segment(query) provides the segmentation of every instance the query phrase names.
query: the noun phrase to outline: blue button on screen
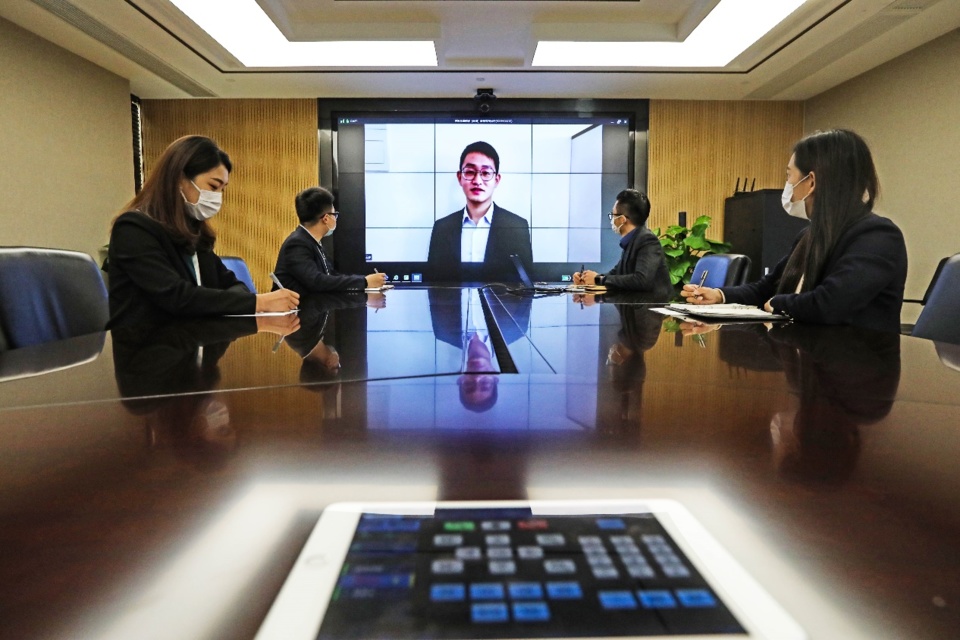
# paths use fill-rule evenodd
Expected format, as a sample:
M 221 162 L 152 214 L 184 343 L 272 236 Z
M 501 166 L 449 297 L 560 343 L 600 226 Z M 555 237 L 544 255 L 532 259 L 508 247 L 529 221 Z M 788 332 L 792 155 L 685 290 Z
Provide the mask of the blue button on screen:
M 669 591 L 663 590 L 649 590 L 647 591 L 638 591 L 638 595 L 641 603 L 645 608 L 676 608 L 676 601 Z
M 595 521 L 599 529 L 606 530 L 624 530 L 626 527 L 625 522 L 619 518 L 600 518 Z
M 547 604 L 543 602 L 524 602 L 513 604 L 513 611 L 514 619 L 518 622 L 537 622 L 548 621 L 550 618 L 550 613 Z
M 438 602 L 461 601 L 465 599 L 465 589 L 464 584 L 450 583 L 432 585 L 430 595 L 431 601 Z
M 685 607 L 698 608 L 709 607 L 713 607 L 718 604 L 712 594 L 708 591 L 703 589 L 677 589 L 675 593 L 681 604 Z
M 624 590 L 625 591 L 598 591 L 598 596 L 602 607 L 607 610 L 637 609 L 637 603 L 632 593 Z
M 483 604 L 473 604 L 471 607 L 471 620 L 475 623 L 489 623 L 506 622 L 509 617 L 507 605 L 504 603 L 487 603 Z
M 509 586 L 509 593 L 511 598 L 517 600 L 521 599 L 528 600 L 539 600 L 543 599 L 543 589 L 539 583 L 534 582 L 530 583 L 511 583 Z
M 476 583 L 470 585 L 470 597 L 474 600 L 502 600 L 505 598 L 503 585 L 498 583 Z

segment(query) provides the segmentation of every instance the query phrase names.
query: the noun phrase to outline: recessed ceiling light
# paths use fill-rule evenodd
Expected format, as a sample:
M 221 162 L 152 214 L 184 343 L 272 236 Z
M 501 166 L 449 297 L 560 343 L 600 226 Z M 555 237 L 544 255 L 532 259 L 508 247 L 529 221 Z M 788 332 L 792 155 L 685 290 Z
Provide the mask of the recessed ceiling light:
M 538 41 L 532 66 L 575 67 L 723 67 L 796 10 L 806 0 L 721 0 L 683 42 L 576 42 Z
M 434 41 L 348 41 L 290 42 L 264 12 L 255 0 L 169 0 L 179 9 L 247 67 L 281 67 L 438 66 Z

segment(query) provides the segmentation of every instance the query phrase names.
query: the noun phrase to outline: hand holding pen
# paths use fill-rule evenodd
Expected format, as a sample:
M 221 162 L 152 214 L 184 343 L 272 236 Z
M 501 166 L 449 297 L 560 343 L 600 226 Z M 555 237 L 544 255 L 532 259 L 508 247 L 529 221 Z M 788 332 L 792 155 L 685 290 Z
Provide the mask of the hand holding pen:
M 680 293 L 686 302 L 694 304 L 719 304 L 725 302 L 720 289 L 705 287 L 703 286 L 709 272 L 703 271 L 699 284 L 688 284 L 684 285 Z

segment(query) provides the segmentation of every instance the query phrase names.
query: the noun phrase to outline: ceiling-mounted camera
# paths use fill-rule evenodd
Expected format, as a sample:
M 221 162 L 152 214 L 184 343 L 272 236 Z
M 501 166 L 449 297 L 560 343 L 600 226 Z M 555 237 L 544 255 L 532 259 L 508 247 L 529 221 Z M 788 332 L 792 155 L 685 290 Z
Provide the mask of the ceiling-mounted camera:
M 483 114 L 489 113 L 491 109 L 493 101 L 495 101 L 497 97 L 493 92 L 493 88 L 478 88 L 474 99 L 477 104 L 478 111 Z

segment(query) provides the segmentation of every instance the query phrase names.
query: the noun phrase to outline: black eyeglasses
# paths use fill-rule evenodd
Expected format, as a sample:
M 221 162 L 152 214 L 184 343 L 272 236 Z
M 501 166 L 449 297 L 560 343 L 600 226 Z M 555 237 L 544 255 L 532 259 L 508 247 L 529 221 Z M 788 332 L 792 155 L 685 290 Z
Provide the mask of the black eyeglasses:
M 461 173 L 462 177 L 468 180 L 473 180 L 478 174 L 484 182 L 488 182 L 497 175 L 495 171 L 490 169 L 483 169 L 479 171 L 472 168 L 462 168 Z
M 324 215 L 331 215 L 333 216 L 335 220 L 339 218 L 340 212 L 335 210 Z
M 620 217 L 624 214 L 614 213 L 612 212 L 607 214 L 608 219 L 611 220 L 615 218 L 616 217 Z

